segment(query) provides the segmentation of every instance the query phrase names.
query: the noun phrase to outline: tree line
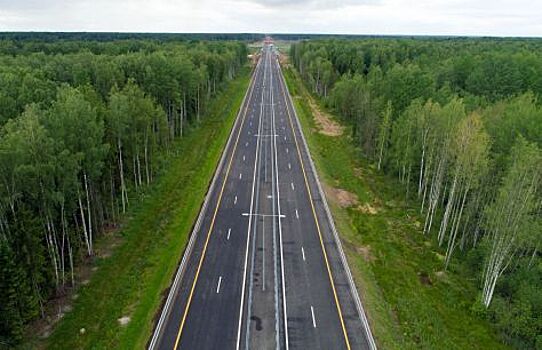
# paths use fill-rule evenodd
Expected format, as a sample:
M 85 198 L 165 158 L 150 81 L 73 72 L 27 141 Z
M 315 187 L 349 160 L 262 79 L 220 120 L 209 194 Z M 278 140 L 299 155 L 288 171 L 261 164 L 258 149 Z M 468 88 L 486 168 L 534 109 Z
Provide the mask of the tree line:
M 74 285 L 74 267 L 94 254 L 94 242 L 103 231 L 117 223 L 139 191 L 151 183 L 159 170 L 161 154 L 171 149 L 174 140 L 184 135 L 190 126 L 197 126 L 210 101 L 226 82 L 234 78 L 246 62 L 247 47 L 241 42 L 177 42 L 165 43 L 132 40 L 103 43 L 80 41 L 41 43 L 37 47 L 50 47 L 46 50 L 36 50 L 34 44 L 18 44 L 16 56 L 5 51 L 11 44 L 0 41 L 0 183 L 0 344 L 13 344 L 21 339 L 24 325 L 41 314 L 48 298 Z
M 377 168 L 396 177 L 404 185 L 407 197 L 419 199 L 421 214 L 424 218 L 423 234 L 432 235 L 445 252 L 444 267 L 449 268 L 454 257 L 467 266 L 470 274 L 480 279 L 480 294 L 472 309 L 493 321 L 509 343 L 521 348 L 542 347 L 542 256 L 542 108 L 540 101 L 542 90 L 542 41 L 526 39 L 421 39 L 380 39 L 303 41 L 291 46 L 292 61 L 310 90 L 352 127 L 352 138 Z

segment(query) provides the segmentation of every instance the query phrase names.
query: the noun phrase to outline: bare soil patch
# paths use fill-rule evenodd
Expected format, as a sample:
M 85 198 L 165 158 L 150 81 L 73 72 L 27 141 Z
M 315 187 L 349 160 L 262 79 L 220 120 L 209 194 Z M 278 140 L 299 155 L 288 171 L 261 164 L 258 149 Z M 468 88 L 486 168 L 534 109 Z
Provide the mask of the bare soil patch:
M 131 320 L 132 319 L 128 316 L 124 316 L 122 317 L 117 320 L 121 326 L 126 326 Z
M 280 65 L 285 68 L 290 68 L 290 64 L 288 56 L 280 52 L 278 57 Z
M 378 213 L 378 209 L 375 207 L 368 203 L 364 203 L 364 204 L 358 206 L 357 209 L 361 212 L 367 214 L 374 215 Z
M 260 54 L 258 53 L 253 53 L 255 54 L 250 54 L 249 53 L 248 58 L 251 63 L 251 66 L 254 68 L 258 62 L 260 58 Z
M 322 111 L 316 104 L 313 99 L 314 98 L 309 97 L 308 102 L 320 133 L 328 136 L 335 137 L 342 135 L 344 130 L 343 126 L 333 120 L 330 115 Z
M 324 190 L 328 198 L 329 198 L 334 202 L 338 204 L 341 208 L 345 208 L 354 206 L 358 204 L 359 202 L 357 195 L 353 193 L 347 191 L 343 189 L 328 186 L 324 186 Z

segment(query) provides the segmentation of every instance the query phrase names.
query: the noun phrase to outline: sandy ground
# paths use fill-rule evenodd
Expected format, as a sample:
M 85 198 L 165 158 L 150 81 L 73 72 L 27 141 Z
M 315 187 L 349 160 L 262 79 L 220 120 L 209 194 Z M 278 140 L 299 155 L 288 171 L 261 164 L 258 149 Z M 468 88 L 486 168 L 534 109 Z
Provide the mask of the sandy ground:
M 364 203 L 366 204 L 360 205 L 356 208 L 363 213 L 374 215 L 378 213 L 378 210 L 373 206 L 368 203 Z
M 290 66 L 289 57 L 281 52 L 280 54 L 279 52 L 279 62 L 281 66 L 282 67 L 286 68 L 290 68 Z
M 328 136 L 335 137 L 342 135 L 345 128 L 333 120 L 330 115 L 320 110 L 320 109 L 317 105 L 312 98 L 309 98 L 309 105 L 311 109 L 317 126 L 320 133 Z
M 339 205 L 341 208 L 345 208 L 354 206 L 359 204 L 359 201 L 356 195 L 352 193 L 345 190 L 324 185 L 324 190 L 328 198 Z

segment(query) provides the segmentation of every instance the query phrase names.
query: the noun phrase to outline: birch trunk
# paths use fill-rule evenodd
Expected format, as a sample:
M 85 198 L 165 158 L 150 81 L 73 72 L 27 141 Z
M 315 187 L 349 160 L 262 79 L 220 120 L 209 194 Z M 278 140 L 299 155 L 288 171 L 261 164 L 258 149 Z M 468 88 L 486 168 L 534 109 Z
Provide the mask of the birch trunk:
M 88 179 L 86 173 L 83 174 L 84 178 L 85 187 L 86 195 L 87 208 L 88 220 L 88 235 L 89 251 L 89 255 L 93 255 L 93 238 L 92 219 L 91 212 L 90 199 L 89 190 Z
M 146 182 L 148 186 L 150 184 L 149 169 L 148 146 L 148 127 L 145 132 L 145 139 L 144 158 L 145 166 Z
M 122 147 L 120 137 L 117 142 L 118 149 L 119 153 L 119 172 L 121 184 L 121 197 L 123 212 L 124 214 L 126 211 L 127 199 L 125 183 L 124 177 L 123 160 L 122 151 Z
M 463 211 L 465 206 L 466 200 L 469 190 L 468 184 L 463 195 L 460 207 L 459 212 L 455 220 L 453 228 L 452 226 L 451 236 L 448 242 L 447 253 L 446 251 L 445 270 L 448 266 L 455 246 L 455 242 Z
M 91 245 L 90 247 L 88 232 L 85 217 L 84 211 L 80 194 L 79 189 L 78 192 L 78 203 L 79 205 L 81 222 L 83 229 L 84 238 L 87 249 L 88 256 L 92 256 L 91 249 Z
M 456 171 L 453 182 L 448 199 L 443 219 L 440 227 L 438 236 L 439 246 L 441 246 L 444 240 L 445 234 L 447 230 L 448 221 L 453 207 L 455 203 L 455 192 L 457 184 L 458 178 L 458 171 Z

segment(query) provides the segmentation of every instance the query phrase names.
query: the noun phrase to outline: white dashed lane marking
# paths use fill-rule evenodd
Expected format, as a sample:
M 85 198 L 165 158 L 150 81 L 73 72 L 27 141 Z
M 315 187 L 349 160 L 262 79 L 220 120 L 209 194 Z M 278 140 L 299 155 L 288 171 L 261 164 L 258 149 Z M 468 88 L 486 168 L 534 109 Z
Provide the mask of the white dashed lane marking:
M 216 290 L 217 295 L 219 293 L 220 293 L 221 284 L 222 280 L 222 276 L 220 276 L 218 282 Z
M 314 309 L 312 305 L 311 306 L 311 312 L 313 327 L 315 328 L 317 327 L 316 322 L 314 311 Z

